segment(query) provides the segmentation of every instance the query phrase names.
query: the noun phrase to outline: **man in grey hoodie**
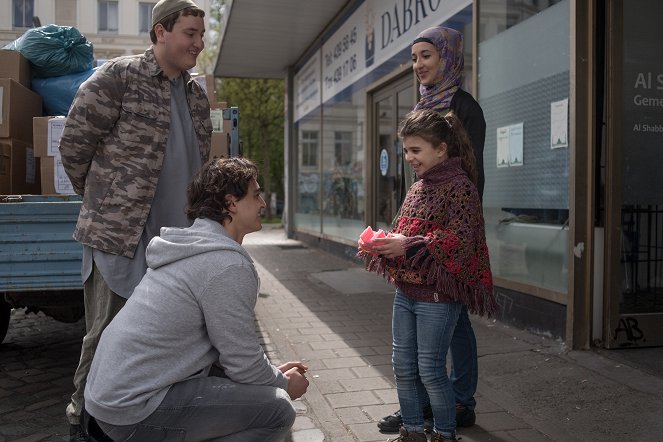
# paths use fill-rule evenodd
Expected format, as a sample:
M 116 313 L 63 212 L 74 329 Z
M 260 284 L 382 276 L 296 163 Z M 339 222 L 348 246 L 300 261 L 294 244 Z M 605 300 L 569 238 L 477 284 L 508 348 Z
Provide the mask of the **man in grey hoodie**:
M 265 206 L 257 180 L 257 168 L 245 158 L 210 160 L 203 166 L 189 185 L 187 214 L 194 222 L 190 228 L 162 228 L 160 236 L 153 239 L 147 249 L 147 272 L 124 307 L 104 331 L 92 363 L 85 391 L 85 420 L 92 416 L 102 431 L 114 440 L 243 441 L 278 441 L 283 439 L 295 421 L 295 410 L 291 402 L 305 393 L 309 383 L 305 376 L 307 367 L 300 362 L 290 362 L 278 367 L 271 364 L 262 350 L 256 330 L 254 309 L 257 299 L 259 280 L 252 259 L 241 245 L 244 235 L 261 229 L 260 212 Z

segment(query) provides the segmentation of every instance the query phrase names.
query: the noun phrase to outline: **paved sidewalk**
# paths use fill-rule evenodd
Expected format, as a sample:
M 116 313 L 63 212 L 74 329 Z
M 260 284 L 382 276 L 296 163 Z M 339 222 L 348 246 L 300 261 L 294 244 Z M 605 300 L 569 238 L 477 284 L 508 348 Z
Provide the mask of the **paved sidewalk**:
M 284 360 L 304 359 L 310 367 L 310 387 L 303 400 L 300 415 L 292 435 L 292 441 L 386 441 L 390 435 L 381 434 L 376 427 L 377 419 L 398 409 L 390 361 L 391 349 L 390 321 L 393 290 L 379 277 L 369 274 L 352 262 L 286 238 L 283 230 L 268 226 L 260 232 L 246 236 L 244 244 L 256 261 L 261 278 L 261 293 L 257 308 L 258 321 L 270 341 L 272 357 Z M 479 347 L 480 369 L 476 426 L 458 431 L 465 442 L 502 441 L 663 441 L 663 379 L 594 352 L 569 352 L 561 342 L 511 328 L 493 320 L 472 317 Z

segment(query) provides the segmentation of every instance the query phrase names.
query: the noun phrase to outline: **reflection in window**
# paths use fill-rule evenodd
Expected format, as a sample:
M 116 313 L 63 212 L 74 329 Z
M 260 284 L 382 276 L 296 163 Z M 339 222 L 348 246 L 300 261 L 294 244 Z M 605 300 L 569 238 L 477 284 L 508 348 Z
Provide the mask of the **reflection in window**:
M 99 7 L 98 14 L 98 28 L 99 32 L 118 32 L 118 1 L 99 1 L 98 6 Z
M 342 167 L 346 167 L 350 165 L 352 161 L 352 132 L 344 131 L 335 131 L 335 161 L 337 166 Z
M 305 167 L 317 167 L 318 161 L 318 131 L 312 131 L 302 130 L 301 143 L 302 160 L 301 165 Z
M 320 233 L 320 189 L 321 183 L 319 166 L 320 144 L 320 113 L 314 111 L 306 117 L 302 118 L 295 125 L 297 137 L 297 186 L 294 193 L 295 197 L 295 221 L 297 228 L 310 231 L 316 233 Z
M 489 39 L 526 20 L 544 10 L 558 3 L 563 0 L 479 0 L 481 10 L 480 33 L 480 42 Z
M 149 33 L 151 29 L 152 13 L 153 8 L 156 3 L 139 2 L 139 31 L 142 33 Z
M 27 28 L 32 27 L 32 23 L 34 12 L 34 0 L 13 0 L 13 28 Z
M 365 93 L 361 91 L 353 94 L 340 94 L 324 106 L 324 116 L 325 122 L 322 147 L 323 195 L 322 205 L 323 209 L 323 234 L 355 241 L 365 226 L 363 221 L 365 208 L 364 188 L 365 182 L 363 134 L 365 107 Z

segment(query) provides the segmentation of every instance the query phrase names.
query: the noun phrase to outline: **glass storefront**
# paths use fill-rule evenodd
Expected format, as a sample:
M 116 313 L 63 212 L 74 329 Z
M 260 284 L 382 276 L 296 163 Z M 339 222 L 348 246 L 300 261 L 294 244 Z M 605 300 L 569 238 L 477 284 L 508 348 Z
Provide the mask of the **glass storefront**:
M 494 277 L 561 293 L 568 292 L 569 259 L 568 251 L 569 183 L 570 148 L 568 115 L 570 87 L 570 1 L 527 1 L 479 0 L 478 96 L 487 122 L 484 163 L 486 181 L 483 202 L 487 237 Z

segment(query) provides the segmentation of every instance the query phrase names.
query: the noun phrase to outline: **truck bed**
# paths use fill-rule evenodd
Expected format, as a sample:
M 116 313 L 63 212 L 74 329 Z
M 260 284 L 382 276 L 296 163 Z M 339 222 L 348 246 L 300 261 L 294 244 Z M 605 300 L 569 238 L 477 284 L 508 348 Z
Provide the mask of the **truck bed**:
M 81 203 L 81 196 L 71 195 L 41 196 L 37 195 L 21 195 L 19 196 L 0 196 L 0 292 L 14 292 L 82 289 L 81 274 L 82 246 L 72 238 Z

